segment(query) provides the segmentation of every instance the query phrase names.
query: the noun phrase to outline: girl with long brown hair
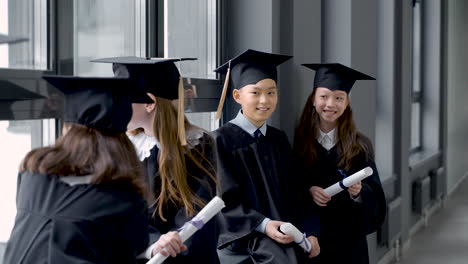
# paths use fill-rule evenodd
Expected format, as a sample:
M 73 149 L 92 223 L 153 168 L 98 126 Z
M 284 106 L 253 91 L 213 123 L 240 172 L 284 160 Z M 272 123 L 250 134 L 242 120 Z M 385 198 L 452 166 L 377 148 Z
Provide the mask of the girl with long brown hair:
M 386 212 L 386 202 L 375 163 L 372 143 L 367 137 L 357 130 L 352 115 L 349 93 L 355 81 L 374 78 L 337 63 L 335 64 L 307 64 L 303 65 L 317 71 L 315 76 L 313 91 L 307 101 L 295 132 L 294 145 L 294 150 L 306 178 L 311 197 L 319 209 L 320 219 L 320 234 L 318 238 L 321 248 L 321 254 L 316 258 L 317 263 L 355 263 L 364 264 L 369 262 L 366 235 L 377 230 L 383 222 Z M 373 175 L 349 187 L 347 191 L 339 193 L 332 197 L 325 192 L 325 188 L 368 166 L 373 169 Z
M 28 153 L 22 162 L 18 179 L 16 222 L 6 248 L 4 259 L 6 263 L 135 263 L 138 255 L 145 250 L 148 242 L 148 221 L 147 204 L 145 200 L 146 190 L 143 171 L 133 146 L 124 132 L 132 114 L 131 101 L 148 102 L 149 98 L 143 93 L 139 93 L 140 98 L 132 98 L 124 92 L 131 83 L 123 79 L 109 78 L 94 78 L 60 77 L 44 77 L 66 95 L 64 134 L 54 145 L 35 149 Z
M 114 71 L 117 76 L 128 76 L 148 93 L 153 100 L 152 104 L 133 104 L 133 116 L 128 126 L 128 130 L 132 131 L 130 138 L 135 145 L 139 156 L 146 169 L 148 181 L 154 200 L 151 206 L 151 221 L 150 245 L 144 257 L 149 258 L 159 252 L 165 256 L 170 255 L 174 258 L 168 258 L 164 263 L 219 263 L 216 251 L 216 245 L 218 234 L 216 223 L 214 219 L 205 224 L 194 236 L 183 244 L 176 230 L 193 217 L 208 202 L 216 195 L 214 140 L 209 133 L 200 128 L 190 124 L 184 115 L 183 88 L 179 72 L 174 62 L 180 59 L 149 59 L 133 57 L 98 59 L 99 62 L 112 62 Z M 177 108 L 172 102 L 178 98 Z

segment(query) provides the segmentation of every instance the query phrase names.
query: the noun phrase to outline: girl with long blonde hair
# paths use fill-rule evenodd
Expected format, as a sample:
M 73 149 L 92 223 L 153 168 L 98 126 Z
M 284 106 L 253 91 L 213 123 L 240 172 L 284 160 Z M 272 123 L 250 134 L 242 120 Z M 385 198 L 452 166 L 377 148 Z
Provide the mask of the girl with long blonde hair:
M 136 148 L 138 154 L 146 169 L 147 181 L 152 193 L 153 201 L 150 207 L 151 211 L 151 223 L 150 244 L 144 257 L 150 258 L 157 253 L 174 257 L 167 259 L 165 263 L 219 263 L 216 251 L 216 244 L 218 235 L 216 223 L 214 219 L 205 224 L 194 236 L 183 244 L 176 230 L 193 217 L 210 200 L 216 195 L 216 162 L 214 150 L 214 141 L 208 132 L 191 124 L 185 117 L 184 112 L 183 88 L 179 72 L 174 62 L 181 59 L 149 59 L 133 57 L 121 58 L 100 59 L 101 62 L 113 62 L 114 73 L 118 76 L 127 76 L 144 89 L 153 100 L 152 104 L 133 104 L 133 116 L 128 126 L 130 137 Z M 177 107 L 172 103 L 177 99 Z

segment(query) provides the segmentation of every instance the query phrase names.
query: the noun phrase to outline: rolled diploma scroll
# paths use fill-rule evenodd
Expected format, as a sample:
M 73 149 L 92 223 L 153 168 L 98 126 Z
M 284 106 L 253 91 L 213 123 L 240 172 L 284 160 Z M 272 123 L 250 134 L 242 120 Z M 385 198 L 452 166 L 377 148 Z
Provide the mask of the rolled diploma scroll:
M 197 231 L 202 228 L 204 224 L 205 224 L 218 213 L 221 209 L 225 207 L 224 201 L 220 197 L 215 196 L 195 217 L 193 217 L 191 221 L 185 223 L 180 229 L 179 234 L 183 243 L 189 238 Z M 145 264 L 161 264 L 167 257 L 163 256 L 162 254 L 158 253 Z
M 294 241 L 300 246 L 307 252 L 310 252 L 312 246 L 310 242 L 306 237 L 305 233 L 301 233 L 295 226 L 290 223 L 285 223 L 280 226 L 280 231 L 284 233 L 285 234 L 291 235 L 294 237 Z
M 371 167 L 367 167 L 345 178 L 341 181 L 334 184 L 330 186 L 324 190 L 328 195 L 332 196 L 344 190 L 354 184 L 362 180 L 371 175 L 372 175 L 373 171 Z

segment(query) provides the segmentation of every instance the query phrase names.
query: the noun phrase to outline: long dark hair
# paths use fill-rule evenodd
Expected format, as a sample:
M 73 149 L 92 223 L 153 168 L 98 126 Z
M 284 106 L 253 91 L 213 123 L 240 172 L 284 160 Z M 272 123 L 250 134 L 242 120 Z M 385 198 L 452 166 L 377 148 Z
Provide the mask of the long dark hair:
M 373 149 L 367 137 L 358 131 L 354 122 L 350 104 L 349 104 L 337 121 L 337 146 L 340 156 L 340 160 L 338 166 L 347 170 L 351 168 L 351 163 L 354 158 L 359 155 L 365 155 L 366 159 L 373 158 Z M 320 118 L 314 106 L 315 89 L 308 98 L 298 124 L 295 130 L 294 145 L 295 152 L 302 164 L 307 164 L 314 165 L 317 159 L 316 140 L 318 135 L 320 126 Z
M 132 187 L 147 199 L 147 188 L 145 187 L 142 166 L 138 159 L 133 145 L 128 138 L 125 133 L 105 133 L 99 130 L 73 123 L 66 123 L 65 127 L 68 131 L 51 146 L 34 149 L 27 154 L 20 165 L 20 171 L 28 171 L 57 176 L 80 176 L 93 175 L 91 184 L 99 184 L 121 182 L 129 182 Z
M 155 208 L 156 206 L 155 214 L 157 213 L 162 220 L 166 220 L 164 216 L 164 212 L 169 203 L 179 207 L 184 207 L 188 215 L 191 216 L 197 212 L 197 208 L 203 207 L 207 202 L 202 199 L 189 187 L 189 173 L 187 170 L 187 161 L 191 161 L 199 169 L 205 174 L 209 176 L 210 180 L 216 183 L 215 172 L 215 168 L 211 162 L 205 155 L 203 148 L 199 150 L 196 148 L 189 149 L 189 146 L 182 146 L 179 138 L 177 118 L 177 110 L 169 100 L 159 97 L 155 97 L 156 110 L 153 125 L 154 134 L 162 146 L 158 157 L 159 171 L 161 182 L 160 194 L 156 194 Z M 190 124 L 185 117 L 185 130 L 194 129 L 201 129 Z M 201 184 L 209 184 L 203 182 Z

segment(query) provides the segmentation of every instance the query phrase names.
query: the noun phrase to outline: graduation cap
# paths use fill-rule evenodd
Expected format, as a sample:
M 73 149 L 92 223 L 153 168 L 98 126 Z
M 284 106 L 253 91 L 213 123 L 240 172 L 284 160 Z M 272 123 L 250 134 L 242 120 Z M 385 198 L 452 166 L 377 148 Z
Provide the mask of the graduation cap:
M 115 77 L 127 77 L 135 83 L 139 87 L 149 93 L 153 94 L 154 96 L 172 100 L 178 99 L 178 123 L 179 137 L 182 145 L 186 145 L 185 128 L 184 103 L 184 90 L 181 76 L 175 62 L 190 60 L 196 60 L 196 58 L 146 58 L 131 56 L 127 57 L 116 57 L 91 60 L 93 62 L 112 63 Z
M 226 95 L 229 82 L 231 80 L 234 89 L 239 89 L 247 85 L 256 83 L 264 79 L 273 79 L 276 83 L 277 79 L 277 66 L 292 58 L 291 56 L 282 55 L 262 52 L 250 49 L 249 49 L 214 70 L 216 73 L 226 74 L 226 78 L 217 112 L 216 119 L 220 118 Z
M 43 78 L 65 95 L 65 108 L 64 121 L 81 124 L 89 127 L 108 132 L 125 132 L 128 124 L 132 116 L 132 108 L 131 104 L 134 102 L 148 102 L 150 98 L 143 92 L 134 93 L 139 89 L 132 89 L 132 83 L 126 78 L 109 78 L 62 76 L 43 76 Z
M 374 78 L 351 68 L 343 65 L 339 63 L 318 63 L 316 64 L 301 64 L 306 67 L 307 67 L 316 71 L 314 82 L 314 89 L 318 87 L 323 87 L 333 91 L 337 90 L 341 90 L 349 93 L 356 80 L 376 80 Z
M 181 78 L 179 71 L 174 62 L 189 60 L 197 60 L 194 58 L 146 58 L 131 56 L 127 57 L 117 57 L 96 59 L 90 61 L 93 62 L 112 63 L 115 77 L 126 77 L 131 79 L 136 82 L 136 84 L 147 92 L 159 97 L 171 100 L 179 99 L 178 88 L 179 82 Z
M 3 34 L 0 34 L 0 44 L 11 44 L 16 43 L 23 42 L 28 40 L 28 38 L 26 38 L 14 37 Z

